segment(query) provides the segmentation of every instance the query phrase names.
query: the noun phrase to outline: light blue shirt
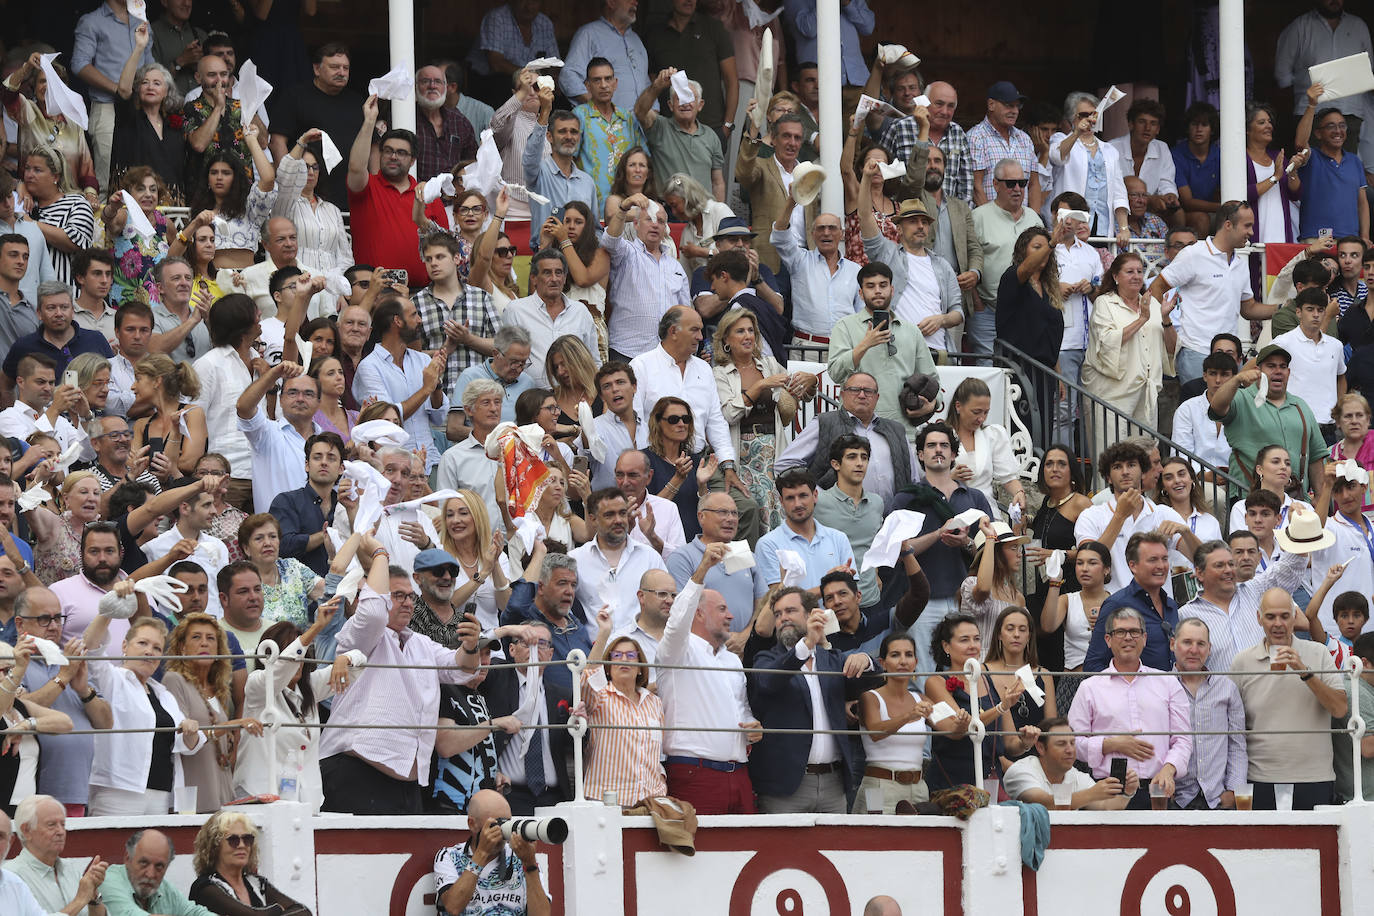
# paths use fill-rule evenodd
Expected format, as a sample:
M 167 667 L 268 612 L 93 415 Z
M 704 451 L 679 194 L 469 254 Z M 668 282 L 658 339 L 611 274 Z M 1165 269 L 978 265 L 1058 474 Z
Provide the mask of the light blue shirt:
M 778 552 L 781 548 L 799 553 L 806 567 L 805 579 L 798 585 L 807 589 L 819 587 L 822 576 L 833 568 L 855 560 L 848 538 L 841 532 L 816 522 L 814 535 L 810 541 L 797 534 L 785 520 L 782 525 L 764 535 L 758 540 L 755 550 L 756 562 L 762 572 L 765 581 L 769 586 L 781 580 Z
M 715 565 L 707 571 L 703 587 L 720 592 L 732 614 L 730 628 L 731 632 L 740 632 L 751 626 L 755 602 L 767 592 L 768 585 L 765 581 L 764 568 L 757 563 L 753 567 L 728 574 L 722 564 Z M 705 543 L 700 535 L 666 556 L 665 565 L 680 589 L 684 588 L 700 563 L 705 551 Z
M 523 150 L 523 165 L 525 184 L 528 189 L 549 199 L 548 205 L 530 198 L 531 227 L 540 227 L 552 213 L 561 213 L 567 202 L 580 199 L 596 214 L 598 197 L 595 181 L 590 175 L 573 164 L 570 175 L 564 175 L 546 150 L 547 134 L 540 132 L 537 125 L 535 130 L 529 137 Z M 538 232 L 532 231 L 531 249 L 539 245 Z
M 852 0 L 846 5 L 842 5 L 840 11 L 840 40 L 844 85 L 861 86 L 866 83 L 869 73 L 860 44 L 860 37 L 871 34 L 875 26 L 875 17 L 865 0 Z M 788 29 L 795 39 L 796 53 L 798 62 L 816 62 L 818 26 L 815 3 L 810 0 L 785 0 L 784 16 Z
M 588 62 L 595 57 L 603 57 L 612 64 L 618 83 L 612 100 L 616 107 L 632 112 L 639 96 L 650 84 L 648 69 L 649 55 L 637 32 L 631 28 L 623 34 L 603 17 L 580 27 L 574 35 L 558 80 L 559 87 L 570 99 L 588 94 L 585 82 Z
M 460 113 L 466 117 L 472 126 L 475 133 L 479 139 L 482 132 L 488 129 L 495 112 L 491 106 L 464 93 L 459 97 L 456 107 Z
M 0 870 L 0 912 L 4 912 L 7 916 L 48 916 L 36 900 L 25 882 L 17 875 L 10 871 Z
M 828 338 L 834 322 L 861 309 L 857 277 L 861 265 L 844 257 L 841 239 L 840 260 L 833 274 L 823 255 L 813 249 L 803 248 L 792 230 L 778 230 L 774 228 L 769 238 L 792 279 L 792 324 L 796 329 L 812 335 Z
M 399 406 L 423 386 L 423 372 L 431 358 L 423 352 L 406 348 L 401 367 L 397 366 L 390 352 L 379 345 L 358 365 L 353 384 L 353 393 L 359 404 L 371 395 Z M 433 445 L 433 437 L 430 430 L 430 425 L 443 426 L 450 405 L 445 394 L 439 407 L 433 407 L 428 396 L 422 407 L 403 420 L 403 425 L 410 436 L 405 448 L 416 452 L 422 445 L 426 446 L 426 473 L 432 471 L 439 461 L 439 455 Z
M 120 22 L 108 4 L 102 2 L 99 7 L 81 17 L 75 29 L 71 71 L 74 77 L 91 64 L 103 75 L 117 83 L 121 73 L 135 46 L 135 32 L 141 21 L 126 13 L 128 22 Z M 93 84 L 86 83 L 87 94 L 93 102 L 114 103 L 114 96 Z M 143 52 L 140 66 L 155 63 L 150 40 Z
M 15 219 L 11 224 L 0 220 L 0 234 L 18 234 L 28 239 L 30 256 L 25 275 L 19 280 L 19 288 L 25 299 L 31 303 L 37 303 L 36 293 L 39 283 L 58 279 L 49 256 L 45 239 L 37 223 L 30 219 Z
M 528 371 L 522 371 L 519 377 L 513 382 L 507 382 L 496 374 L 491 368 L 492 358 L 487 358 L 477 365 L 469 367 L 460 374 L 455 385 L 455 392 L 460 401 L 467 385 L 473 381 L 481 379 L 495 381 L 503 387 L 502 422 L 515 422 L 515 402 L 521 393 L 536 386 Z

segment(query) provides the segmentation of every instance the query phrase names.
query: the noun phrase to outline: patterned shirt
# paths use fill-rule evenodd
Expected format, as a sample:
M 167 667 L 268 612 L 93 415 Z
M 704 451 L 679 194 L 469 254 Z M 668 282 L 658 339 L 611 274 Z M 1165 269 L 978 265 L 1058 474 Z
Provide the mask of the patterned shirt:
M 473 795 L 481 789 L 494 788 L 498 767 L 497 747 L 493 734 L 487 734 L 471 748 L 451 757 L 439 757 L 436 762 L 433 791 L 434 798 L 451 805 L 458 811 L 466 811 Z M 469 688 L 443 685 L 440 694 L 439 718 L 452 720 L 456 725 L 473 726 L 490 721 L 491 716 L 484 697 L 478 692 Z
M 415 610 L 409 625 L 410 629 L 429 638 L 444 647 L 457 650 L 460 643 L 456 630 L 464 617 L 461 613 L 454 612 L 447 623 L 440 621 L 434 611 L 428 604 L 423 595 L 418 595 L 415 602 Z
M 591 725 L 623 726 L 627 728 L 591 729 L 583 795 L 588 799 L 601 799 L 606 791 L 615 791 L 623 804 L 633 804 L 641 799 L 665 794 L 667 790 L 661 759 L 664 716 L 663 701 L 645 688 L 639 688 L 634 702 L 607 682 L 603 668 L 598 665 L 584 670 L 581 691 Z
M 1132 237 L 1139 238 L 1164 239 L 1169 227 L 1160 216 L 1148 211 L 1140 219 L 1140 230 L 1132 229 Z
M 1015 159 L 1021 164 L 1026 175 L 1031 175 L 1037 162 L 1032 142 L 1025 132 L 1013 126 L 1009 139 L 1004 139 L 985 117 L 966 134 L 972 171 L 984 171 L 982 186 L 985 197 L 990 201 L 994 198 L 993 171 L 998 161 L 1008 158 Z
M 215 106 L 203 95 L 183 105 L 183 134 L 187 142 L 188 162 L 188 175 L 199 176 L 207 159 L 220 151 L 228 151 L 239 157 L 251 174 L 251 157 L 244 139 L 241 102 L 235 98 L 227 98 L 225 109 L 219 120 L 218 126 L 205 150 L 198 154 L 190 146 L 190 138 L 210 117 Z
M 433 176 L 450 170 L 458 162 L 476 157 L 477 138 L 472 125 L 464 115 L 455 108 L 443 107 L 440 111 L 443 126 L 438 133 L 424 112 L 417 112 L 416 142 L 417 179 L 422 182 Z
M 973 205 L 973 166 L 969 151 L 968 136 L 960 125 L 952 121 L 936 145 L 945 155 L 945 176 L 942 189 L 946 196 L 957 197 Z M 914 117 L 889 119 L 883 127 L 878 144 L 887 150 L 892 160 L 909 161 L 914 146 L 919 136 L 919 126 Z
M 468 904 L 461 914 L 447 914 L 442 905 L 438 907 L 439 916 L 523 916 L 527 912 L 526 895 L 526 875 L 522 864 L 509 845 L 503 845 L 501 851 L 479 873 L 475 890 Z M 441 849 L 435 858 L 434 871 L 437 892 L 441 896 L 446 889 L 455 884 L 463 873 L 473 867 L 471 850 L 466 843 Z
M 491 339 L 500 325 L 492 307 L 490 294 L 476 286 L 464 283 L 462 293 L 450 307 L 434 295 L 431 285 L 417 291 L 411 296 L 420 317 L 423 347 L 427 351 L 439 350 L 445 345 L 444 322 L 450 320 L 466 325 L 476 336 Z M 483 361 L 482 355 L 467 347 L 459 347 L 449 354 L 443 382 L 445 390 L 450 390 L 464 370 Z M 462 398 L 456 397 L 450 392 L 450 400 L 457 404 Z
M 636 118 L 624 109 L 616 107 L 609 121 L 592 103 L 580 103 L 573 111 L 581 126 L 581 143 L 577 160 L 578 166 L 591 176 L 596 185 L 598 198 L 595 214 L 603 213 L 618 163 L 626 151 L 635 146 L 647 148 L 647 140 Z
M 89 247 L 92 243 L 95 229 L 94 212 L 84 196 L 72 193 L 63 195 L 50 204 L 38 207 L 34 210 L 37 222 L 53 226 L 61 230 L 78 249 Z M 68 284 L 72 284 L 71 253 L 59 250 L 55 245 L 48 245 L 48 256 L 53 270 L 54 278 Z
M 509 3 L 491 9 L 481 20 L 478 39 L 468 58 L 473 71 L 485 75 L 492 73 L 486 52 L 493 51 L 502 55 L 512 64 L 519 67 L 539 57 L 557 57 L 559 52 L 552 21 L 542 13 L 536 14 L 531 27 L 531 40 L 526 42 Z

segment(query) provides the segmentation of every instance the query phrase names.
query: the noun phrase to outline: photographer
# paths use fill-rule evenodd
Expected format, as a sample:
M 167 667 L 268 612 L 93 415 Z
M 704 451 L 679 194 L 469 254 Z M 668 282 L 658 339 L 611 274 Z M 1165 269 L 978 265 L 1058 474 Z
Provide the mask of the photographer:
M 538 877 L 534 843 L 513 834 L 508 845 L 503 837 L 500 820 L 511 818 L 511 811 L 502 794 L 492 790 L 483 790 L 474 794 L 468 806 L 469 841 L 465 843 L 444 848 L 436 855 L 434 867 L 440 916 L 479 916 L 490 913 L 522 913 L 531 916 L 549 916 L 551 903 Z

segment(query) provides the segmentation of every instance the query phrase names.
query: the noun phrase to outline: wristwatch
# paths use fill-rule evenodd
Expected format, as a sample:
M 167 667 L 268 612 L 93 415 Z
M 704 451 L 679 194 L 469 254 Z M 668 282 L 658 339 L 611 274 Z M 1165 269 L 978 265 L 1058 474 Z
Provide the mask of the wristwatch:
M 1307 673 L 1300 675 L 1300 680 L 1304 682 L 1310 680 L 1314 675 L 1314 673 L 1309 671 Z

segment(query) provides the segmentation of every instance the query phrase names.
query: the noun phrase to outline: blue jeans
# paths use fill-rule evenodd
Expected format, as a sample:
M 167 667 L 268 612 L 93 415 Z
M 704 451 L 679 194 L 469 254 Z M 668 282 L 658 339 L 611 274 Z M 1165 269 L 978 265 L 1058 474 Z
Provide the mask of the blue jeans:
M 993 344 L 996 337 L 996 312 L 990 308 L 982 311 L 973 311 L 966 316 L 965 338 L 968 343 L 967 349 L 971 352 L 982 355 L 991 355 L 993 351 Z
M 1175 356 L 1176 376 L 1180 384 L 1202 377 L 1202 363 L 1207 355 L 1185 347 L 1180 346 Z
M 1081 410 L 1080 398 L 1076 392 L 1069 390 L 1067 398 L 1056 398 L 1056 404 L 1053 428 L 1053 436 L 1049 443 L 1061 443 L 1074 446 L 1074 423 Z M 1059 362 L 1059 374 L 1075 383 L 1081 383 L 1081 372 L 1085 354 L 1084 350 L 1069 349 L 1060 351 Z
M 931 598 L 917 620 L 908 630 L 916 642 L 916 650 L 918 661 L 918 670 L 928 672 L 937 670 L 931 645 L 932 639 L 941 621 L 949 614 L 958 610 L 958 599 L 956 595 L 948 598 Z M 924 692 L 925 677 L 919 677 L 914 680 L 920 690 Z

